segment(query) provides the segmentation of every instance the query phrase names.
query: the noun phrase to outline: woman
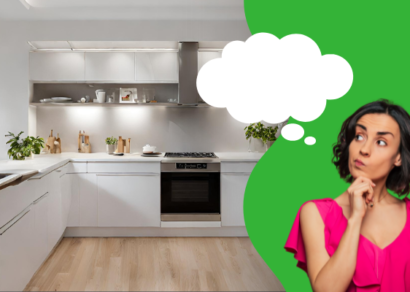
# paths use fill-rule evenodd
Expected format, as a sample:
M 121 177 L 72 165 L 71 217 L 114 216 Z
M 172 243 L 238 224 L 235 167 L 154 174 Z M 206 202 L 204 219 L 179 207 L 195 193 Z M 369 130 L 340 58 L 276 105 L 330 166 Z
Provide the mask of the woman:
M 410 200 L 404 197 L 409 193 L 410 171 L 410 116 L 402 107 L 392 104 L 386 100 L 380 100 L 362 106 L 343 123 L 337 144 L 333 148 L 334 156 L 332 160 L 339 172 L 340 177 L 351 183 L 350 187 L 335 199 L 327 198 L 307 201 L 300 207 L 285 246 L 286 250 L 293 253 L 298 261 L 297 266 L 307 272 L 313 291 L 318 292 L 357 291 L 410 292 Z M 401 200 L 390 194 L 387 189 L 396 193 Z

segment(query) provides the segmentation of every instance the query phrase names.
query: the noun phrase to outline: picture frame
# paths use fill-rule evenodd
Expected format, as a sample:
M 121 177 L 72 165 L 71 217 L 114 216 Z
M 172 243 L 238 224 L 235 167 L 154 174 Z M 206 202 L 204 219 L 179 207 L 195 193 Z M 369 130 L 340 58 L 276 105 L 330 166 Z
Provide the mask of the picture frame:
M 119 102 L 122 103 L 136 103 L 138 99 L 137 90 L 137 88 L 120 88 Z M 124 99 L 123 97 L 127 97 L 128 95 L 128 99 Z

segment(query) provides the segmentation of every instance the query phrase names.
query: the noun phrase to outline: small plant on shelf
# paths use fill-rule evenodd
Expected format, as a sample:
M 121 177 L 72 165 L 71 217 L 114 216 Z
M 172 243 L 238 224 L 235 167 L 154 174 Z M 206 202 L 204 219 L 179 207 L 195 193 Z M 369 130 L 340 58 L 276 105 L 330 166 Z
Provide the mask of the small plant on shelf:
M 114 137 L 108 137 L 107 139 L 106 137 L 106 141 L 105 139 L 107 145 L 115 145 L 118 141 L 119 140 Z
M 106 143 L 106 149 L 108 154 L 111 154 L 115 152 L 117 145 L 118 139 L 117 139 L 113 137 L 109 137 L 105 139 Z
M 18 135 L 8 132 L 9 134 L 4 136 L 12 138 L 5 144 L 10 144 L 10 148 L 7 153 L 8 153 L 9 158 L 13 158 L 13 160 L 25 160 L 26 157 L 32 157 L 32 154 L 40 154 L 42 147 L 43 149 L 45 144 L 44 139 L 39 137 L 28 136 L 24 139 L 20 140 L 20 136 L 25 132 L 21 131 Z
M 245 135 L 247 140 L 251 138 L 260 139 L 265 146 L 266 148 L 267 146 L 267 141 L 272 142 L 276 140 L 276 134 L 278 130 L 278 126 L 274 127 L 271 126 L 265 127 L 265 125 L 260 122 L 256 123 L 252 123 L 248 126 L 243 129 L 246 130 Z

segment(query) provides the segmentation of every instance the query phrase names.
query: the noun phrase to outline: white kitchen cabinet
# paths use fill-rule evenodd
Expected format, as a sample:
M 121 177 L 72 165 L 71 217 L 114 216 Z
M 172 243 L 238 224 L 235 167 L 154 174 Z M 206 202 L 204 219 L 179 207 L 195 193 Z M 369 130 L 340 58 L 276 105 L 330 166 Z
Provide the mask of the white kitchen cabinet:
M 135 53 L 135 77 L 136 81 L 141 82 L 147 81 L 152 82 L 178 83 L 179 77 L 178 54 L 174 52 L 151 52 L 149 53 Z
M 71 188 L 71 175 L 67 174 L 63 174 L 60 178 L 60 182 L 62 201 L 62 224 L 64 228 L 67 226 L 69 213 L 71 204 L 71 197 L 72 193 Z
M 70 227 L 94 227 L 98 226 L 97 217 L 98 219 L 98 202 L 97 183 L 97 179 L 96 174 L 70 174 L 71 188 L 71 202 L 69 210 L 67 226 Z
M 160 174 L 142 174 L 122 175 L 110 174 L 108 175 L 97 175 L 98 191 L 98 227 L 160 227 Z
M 95 52 L 91 53 L 85 53 L 85 79 L 88 81 L 96 80 L 101 81 L 107 80 L 108 81 L 112 80 L 115 81 L 133 81 L 135 78 L 134 63 L 135 65 L 134 53 L 120 52 Z
M 34 214 L 29 208 L 17 216 L 8 226 L 0 230 L 0 291 L 22 291 L 29 281 L 37 268 L 30 259 L 31 252 L 33 251 L 33 244 L 32 237 L 34 233 Z
M 30 254 L 30 260 L 33 264 L 36 269 L 42 264 L 48 255 L 51 250 L 48 244 L 48 221 L 49 193 L 47 192 L 42 196 L 32 203 L 31 211 L 33 214 L 33 231 L 32 238 L 30 239 L 32 246 L 32 250 Z
M 49 186 L 48 208 L 47 215 L 48 213 L 48 250 L 52 250 L 64 232 L 65 226 L 63 226 L 62 211 L 63 213 L 62 202 L 62 198 L 60 182 L 60 172 L 56 170 L 51 173 L 47 175 L 48 182 Z
M 245 172 L 231 172 L 229 173 L 221 173 L 221 220 L 222 226 L 245 226 L 243 210 L 243 202 L 244 198 L 245 190 L 250 174 Z
M 222 57 L 222 51 L 217 51 L 219 52 L 198 52 L 198 73 L 204 64 L 213 59 L 220 58 Z
M 42 53 L 34 52 L 29 54 L 30 62 L 30 80 L 41 81 L 65 81 L 69 80 L 78 81 L 85 81 L 85 66 L 84 53 L 72 52 L 69 53 L 55 52 Z

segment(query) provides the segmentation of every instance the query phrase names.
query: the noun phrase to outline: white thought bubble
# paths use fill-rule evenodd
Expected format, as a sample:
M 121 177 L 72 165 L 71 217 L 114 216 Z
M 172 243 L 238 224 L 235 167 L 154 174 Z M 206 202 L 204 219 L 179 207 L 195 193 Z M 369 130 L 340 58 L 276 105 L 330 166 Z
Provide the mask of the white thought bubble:
M 234 41 L 226 45 L 222 53 L 222 58 L 213 59 L 205 64 L 198 73 L 197 80 L 197 88 L 200 95 L 205 102 L 215 107 L 226 107 L 231 116 L 242 123 L 253 123 L 263 121 L 273 124 L 283 122 L 291 116 L 298 121 L 308 122 L 317 119 L 324 111 L 327 99 L 336 99 L 341 97 L 349 91 L 353 81 L 353 72 L 351 67 L 345 59 L 337 55 L 332 54 L 322 55 L 318 46 L 313 40 L 303 34 L 292 34 L 279 39 L 270 33 L 259 33 L 250 37 L 246 42 Z

